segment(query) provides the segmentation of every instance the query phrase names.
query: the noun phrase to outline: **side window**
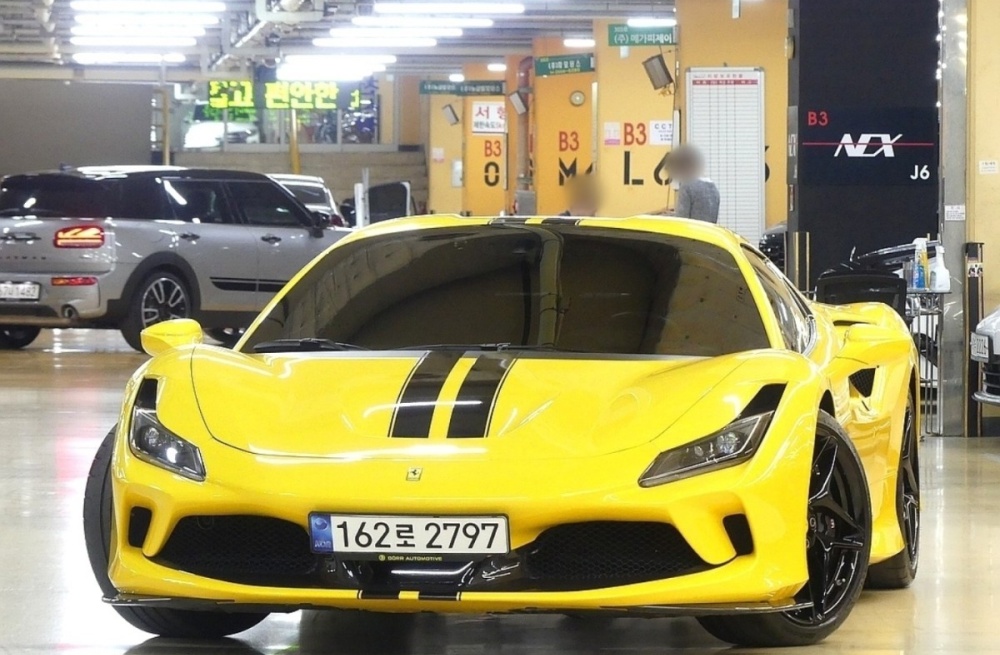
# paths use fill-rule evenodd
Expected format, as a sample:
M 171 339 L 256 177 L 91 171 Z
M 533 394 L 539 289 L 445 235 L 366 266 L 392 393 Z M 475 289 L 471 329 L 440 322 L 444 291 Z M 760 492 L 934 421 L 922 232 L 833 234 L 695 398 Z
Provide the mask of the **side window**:
M 210 224 L 227 224 L 235 222 L 227 204 L 223 186 L 220 182 L 193 180 L 163 180 L 162 184 L 169 205 L 176 219 L 191 223 Z
M 151 177 L 131 177 L 121 181 L 119 186 L 120 190 L 119 206 L 116 212 L 116 218 L 147 220 L 158 220 L 173 219 L 174 215 L 167 203 L 161 181 Z
M 295 201 L 276 186 L 267 182 L 229 182 L 228 185 L 235 202 L 242 212 L 248 224 L 255 226 L 294 227 L 305 227 L 309 225 L 309 218 Z
M 801 301 L 769 263 L 752 251 L 746 250 L 747 257 L 763 287 L 782 334 L 784 342 L 789 349 L 802 353 L 810 346 L 812 327 L 807 312 Z

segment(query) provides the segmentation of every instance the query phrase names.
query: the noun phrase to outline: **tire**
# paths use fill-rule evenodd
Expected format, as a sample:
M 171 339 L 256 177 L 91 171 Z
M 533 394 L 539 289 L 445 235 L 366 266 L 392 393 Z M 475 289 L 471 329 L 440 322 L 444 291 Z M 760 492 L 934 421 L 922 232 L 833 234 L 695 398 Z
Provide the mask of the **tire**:
M 844 622 L 855 604 L 864 584 L 870 556 L 872 521 L 870 499 L 862 463 L 853 445 L 839 424 L 825 412 L 820 412 L 808 500 L 809 526 L 805 541 L 810 578 L 794 599 L 799 602 L 814 602 L 813 607 L 781 613 L 702 617 L 698 620 L 706 630 L 721 640 L 747 647 L 778 647 L 810 645 L 823 640 Z
M 897 479 L 896 498 L 897 515 L 905 546 L 903 550 L 888 560 L 873 565 L 869 568 L 867 586 L 876 589 L 898 589 L 908 587 L 916 577 L 919 561 L 920 515 L 919 452 L 914 414 L 915 403 L 912 393 L 908 397 Z
M 11 349 L 21 349 L 26 347 L 32 343 L 38 336 L 41 332 L 41 328 L 30 326 L 8 326 L 6 327 L 0 327 L 0 348 Z
M 133 349 L 142 351 L 140 334 L 142 330 L 155 324 L 166 320 L 191 317 L 193 310 L 191 294 L 185 281 L 176 275 L 164 270 L 153 272 L 144 279 L 129 302 L 127 313 L 119 327 L 124 338 Z
M 245 332 L 245 328 L 211 328 L 206 330 L 207 334 L 212 338 L 219 342 L 223 347 L 231 349 L 236 345 Z
M 115 435 L 114 427 L 104 439 L 96 454 L 86 482 L 83 510 L 84 535 L 89 560 L 96 579 L 104 596 L 113 597 L 118 593 L 108 577 L 108 566 L 112 535 L 112 500 L 111 465 Z M 266 617 L 267 613 L 237 613 L 115 606 L 115 610 L 131 625 L 143 631 L 165 637 L 196 639 L 219 638 L 244 631 L 256 625 Z

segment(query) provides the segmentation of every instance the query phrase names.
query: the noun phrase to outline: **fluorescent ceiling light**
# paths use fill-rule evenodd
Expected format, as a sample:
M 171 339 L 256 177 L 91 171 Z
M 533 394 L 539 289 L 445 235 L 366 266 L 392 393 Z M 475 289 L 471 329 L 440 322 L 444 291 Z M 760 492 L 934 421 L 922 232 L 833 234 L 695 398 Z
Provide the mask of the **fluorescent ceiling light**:
M 77 13 L 73 18 L 78 25 L 102 24 L 107 25 L 154 26 L 172 25 L 177 26 L 208 26 L 217 25 L 220 20 L 218 16 L 207 14 L 176 14 L 116 13 Z
M 461 73 L 454 73 L 449 75 L 449 81 L 455 83 L 461 83 L 465 81 L 465 76 Z
M 369 48 L 431 48 L 437 46 L 437 41 L 432 38 L 414 38 L 410 37 L 388 38 L 360 38 L 328 37 L 314 39 L 312 43 L 317 47 L 354 49 Z
M 628 19 L 627 22 L 628 27 L 638 28 L 673 27 L 677 25 L 677 18 L 671 18 L 636 17 Z
M 424 27 L 439 28 L 488 28 L 493 26 L 494 22 L 491 18 L 471 17 L 439 16 L 405 16 L 380 15 L 376 16 L 357 16 L 352 19 L 353 24 L 360 27 L 409 27 L 420 28 Z
M 393 55 L 376 54 L 366 55 L 354 55 L 350 54 L 338 55 L 315 55 L 291 54 L 284 57 L 283 63 L 299 65 L 327 66 L 334 67 L 341 65 L 393 64 L 397 62 L 397 57 Z
M 434 37 L 461 37 L 463 33 L 461 28 L 443 27 L 350 27 L 348 28 L 334 28 L 330 29 L 330 35 L 334 37 L 359 38 L 411 38 Z
M 193 0 L 134 0 L 130 1 L 116 0 L 75 0 L 69 4 L 75 12 L 130 13 L 178 13 L 182 14 L 203 13 L 221 14 L 227 10 L 224 2 Z
M 186 58 L 183 54 L 175 53 L 163 55 L 152 53 L 102 52 L 81 52 L 73 55 L 73 60 L 82 65 L 101 64 L 121 64 L 125 63 L 136 64 L 154 64 L 169 63 L 174 64 L 186 62 Z
M 563 45 L 568 48 L 593 48 L 597 45 L 593 38 L 567 38 L 563 40 Z
M 159 37 L 203 37 L 206 33 L 205 28 L 200 26 L 172 26 L 168 25 L 162 26 L 147 25 L 140 28 L 144 36 Z M 123 34 L 134 33 L 140 29 L 133 25 L 111 25 L 89 24 L 87 25 L 76 25 L 71 28 L 71 34 L 78 36 L 119 36 Z
M 377 2 L 372 6 L 375 14 L 454 14 L 465 15 L 482 14 L 522 14 L 525 10 L 525 5 L 519 3 L 499 2 Z
M 193 37 L 119 37 L 103 36 L 99 37 L 87 36 L 74 36 L 69 39 L 72 45 L 91 47 L 122 47 L 126 48 L 163 47 L 192 47 L 197 45 L 197 39 Z
M 366 66 L 317 66 L 310 64 L 283 64 L 278 67 L 276 73 L 278 79 L 284 81 L 358 81 L 371 76 L 375 73 L 385 71 L 385 65 L 373 64 Z
M 491 72 L 506 72 L 508 66 L 504 63 L 489 63 L 487 66 L 487 70 Z

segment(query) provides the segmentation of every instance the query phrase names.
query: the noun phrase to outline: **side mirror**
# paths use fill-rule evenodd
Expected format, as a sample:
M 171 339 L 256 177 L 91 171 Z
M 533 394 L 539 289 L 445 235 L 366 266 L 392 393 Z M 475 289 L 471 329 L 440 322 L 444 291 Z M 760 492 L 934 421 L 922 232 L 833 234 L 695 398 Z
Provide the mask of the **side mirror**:
M 906 358 L 915 346 L 912 338 L 907 332 L 882 326 L 860 324 L 847 328 L 844 345 L 831 364 L 831 373 L 837 377 L 844 377 L 864 368 L 874 367 L 891 363 Z
M 332 225 L 332 218 L 330 214 L 323 211 L 314 210 L 310 212 L 316 226 L 324 228 Z
M 153 325 L 143 330 L 140 335 L 143 351 L 152 356 L 156 356 L 169 350 L 183 346 L 200 344 L 203 340 L 203 333 L 201 325 L 197 321 L 190 319 L 175 319 Z

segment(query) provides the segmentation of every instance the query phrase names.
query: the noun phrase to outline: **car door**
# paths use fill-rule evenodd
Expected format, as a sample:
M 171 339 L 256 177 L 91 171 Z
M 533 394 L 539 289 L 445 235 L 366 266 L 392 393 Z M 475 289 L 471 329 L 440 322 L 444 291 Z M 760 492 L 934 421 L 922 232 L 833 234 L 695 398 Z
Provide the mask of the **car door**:
M 327 229 L 321 229 L 310 213 L 290 194 L 270 180 L 227 182 L 231 199 L 255 241 L 258 254 L 258 286 L 257 305 L 261 308 L 303 267 L 336 240 L 337 232 Z
M 255 239 L 246 226 L 242 225 L 230 205 L 223 183 L 218 181 L 179 178 L 162 180 L 163 191 L 174 220 L 165 223 L 164 227 L 171 239 L 171 248 L 191 265 L 197 277 L 200 296 L 200 310 L 210 312 L 254 312 L 257 308 L 257 248 Z

